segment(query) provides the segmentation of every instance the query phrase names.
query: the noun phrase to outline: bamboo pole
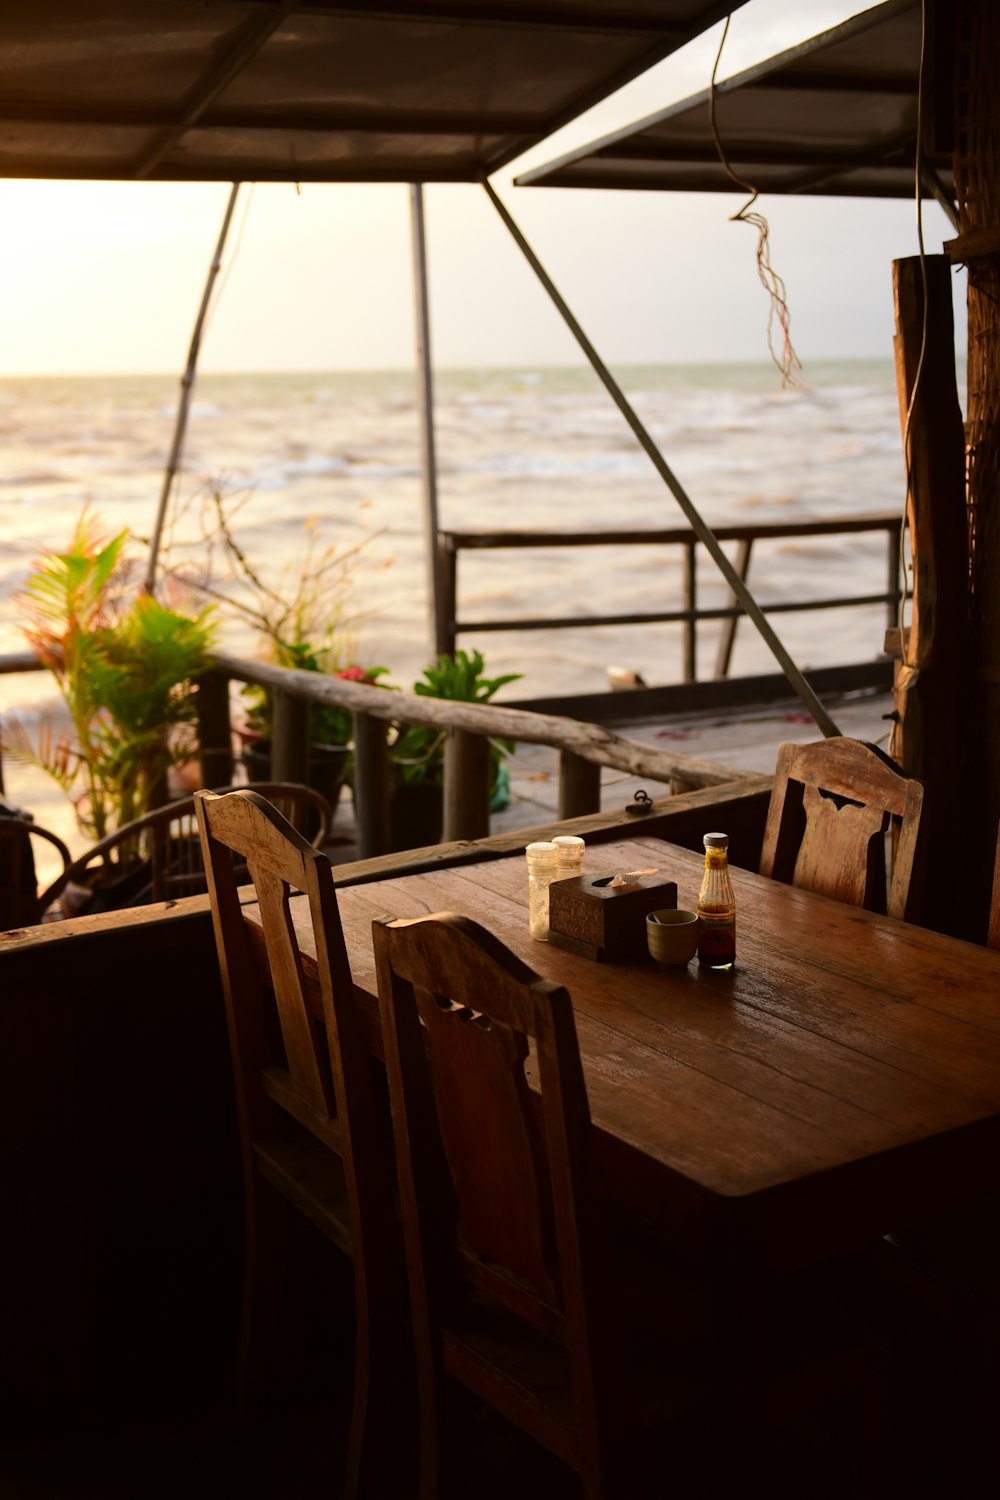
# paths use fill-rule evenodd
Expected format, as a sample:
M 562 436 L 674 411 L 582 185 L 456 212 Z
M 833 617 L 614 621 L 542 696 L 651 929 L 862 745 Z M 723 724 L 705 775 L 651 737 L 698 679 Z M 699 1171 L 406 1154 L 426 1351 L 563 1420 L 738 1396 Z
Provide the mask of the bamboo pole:
M 411 183 L 410 189 L 412 244 L 416 322 L 416 341 L 419 417 L 427 598 L 430 638 L 435 655 L 448 650 L 443 617 L 438 555 L 438 532 L 437 471 L 434 421 L 433 375 L 431 354 L 429 301 L 422 183 Z
M 235 206 L 240 184 L 233 182 L 190 343 L 186 368 L 181 380 L 181 392 L 171 448 L 164 476 L 152 538 L 144 585 L 146 592 L 154 594 L 159 554 L 170 495 L 180 464 L 203 331 L 213 288 L 221 266 L 222 256 Z

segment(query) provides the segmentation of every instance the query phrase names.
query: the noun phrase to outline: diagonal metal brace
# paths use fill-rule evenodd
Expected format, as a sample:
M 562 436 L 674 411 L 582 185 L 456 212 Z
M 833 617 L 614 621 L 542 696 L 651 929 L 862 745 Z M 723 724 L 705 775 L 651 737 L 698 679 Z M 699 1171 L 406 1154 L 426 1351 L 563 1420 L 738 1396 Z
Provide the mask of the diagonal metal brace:
M 840 731 L 770 625 L 743 579 L 725 554 L 710 528 L 667 463 L 656 444 L 611 373 L 607 368 L 490 182 L 484 177 L 481 184 L 504 223 L 545 289 L 596 373 L 733 592 L 780 666 L 787 679 L 826 737 L 838 737 Z

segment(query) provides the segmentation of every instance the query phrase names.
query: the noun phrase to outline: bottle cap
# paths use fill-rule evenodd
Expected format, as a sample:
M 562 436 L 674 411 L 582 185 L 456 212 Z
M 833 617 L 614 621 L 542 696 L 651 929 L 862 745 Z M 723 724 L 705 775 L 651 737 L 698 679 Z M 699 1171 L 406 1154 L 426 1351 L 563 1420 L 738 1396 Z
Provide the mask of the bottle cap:
M 525 853 L 529 861 L 538 861 L 542 863 L 555 863 L 558 858 L 558 849 L 555 843 L 547 841 L 538 841 L 529 844 L 525 849 Z
M 712 832 L 704 835 L 703 841 L 705 848 L 728 848 L 728 835 L 720 832 Z

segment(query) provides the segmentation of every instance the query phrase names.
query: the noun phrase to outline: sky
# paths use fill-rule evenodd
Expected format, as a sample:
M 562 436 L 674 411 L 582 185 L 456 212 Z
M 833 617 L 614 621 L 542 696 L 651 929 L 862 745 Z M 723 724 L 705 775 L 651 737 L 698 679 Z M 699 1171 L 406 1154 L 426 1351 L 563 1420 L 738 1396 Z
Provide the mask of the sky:
M 707 87 L 721 34 L 720 24 L 496 175 L 493 183 L 602 356 L 611 364 L 767 359 L 767 299 L 756 277 L 754 230 L 728 220 L 745 196 L 513 188 L 512 176 Z M 180 373 L 229 192 L 229 184 L 142 184 L 5 181 L 0 190 L 0 375 L 75 373 Z M 202 372 L 406 368 L 415 360 L 409 189 L 404 185 L 243 186 L 201 355 Z M 787 284 L 793 342 L 802 359 L 892 356 L 891 260 L 918 252 L 915 206 L 904 201 L 765 198 L 758 201 L 770 223 L 772 262 Z M 576 347 L 479 185 L 429 185 L 425 190 L 433 357 L 439 367 L 475 368 L 579 363 Z M 718 76 L 724 78 L 867 8 L 856 0 L 750 0 L 733 17 Z M 939 206 L 924 205 L 924 238 L 929 254 L 954 233 Z M 956 276 L 956 328 L 964 330 L 964 285 Z

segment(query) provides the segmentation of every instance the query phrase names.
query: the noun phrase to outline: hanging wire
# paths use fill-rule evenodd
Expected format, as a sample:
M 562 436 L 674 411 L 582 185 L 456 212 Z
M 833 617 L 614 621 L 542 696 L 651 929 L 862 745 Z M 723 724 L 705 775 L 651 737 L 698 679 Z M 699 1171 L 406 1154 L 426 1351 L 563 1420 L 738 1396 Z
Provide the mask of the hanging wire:
M 918 360 L 904 422 L 903 443 L 906 485 L 900 534 L 900 564 L 902 583 L 898 616 L 901 655 L 904 665 L 912 667 L 916 664 L 910 660 L 905 629 L 905 611 L 909 594 L 906 555 L 906 539 L 908 532 L 908 503 L 913 481 L 911 443 L 911 423 L 924 366 L 929 334 L 929 310 L 928 279 L 923 228 L 921 173 L 923 154 L 923 108 L 925 80 L 926 1 L 921 0 L 921 38 L 917 96 L 915 167 L 915 194 L 917 235 L 923 300 L 921 338 Z
M 766 216 L 757 211 L 752 211 L 760 190 L 738 175 L 727 158 L 716 119 L 716 79 L 732 16 L 726 18 L 712 72 L 709 90 L 709 121 L 720 161 L 729 178 L 751 197 L 735 214 L 730 216 L 730 221 L 747 223 L 757 230 L 756 260 L 758 277 L 769 298 L 767 340 L 770 356 L 782 375 L 782 388 L 790 385 L 805 390 L 805 383 L 795 374 L 803 368 L 791 342 L 789 313 L 785 283 L 773 267 L 770 256 L 769 226 Z M 775 321 L 781 329 L 781 352 L 775 350 L 774 333 Z

